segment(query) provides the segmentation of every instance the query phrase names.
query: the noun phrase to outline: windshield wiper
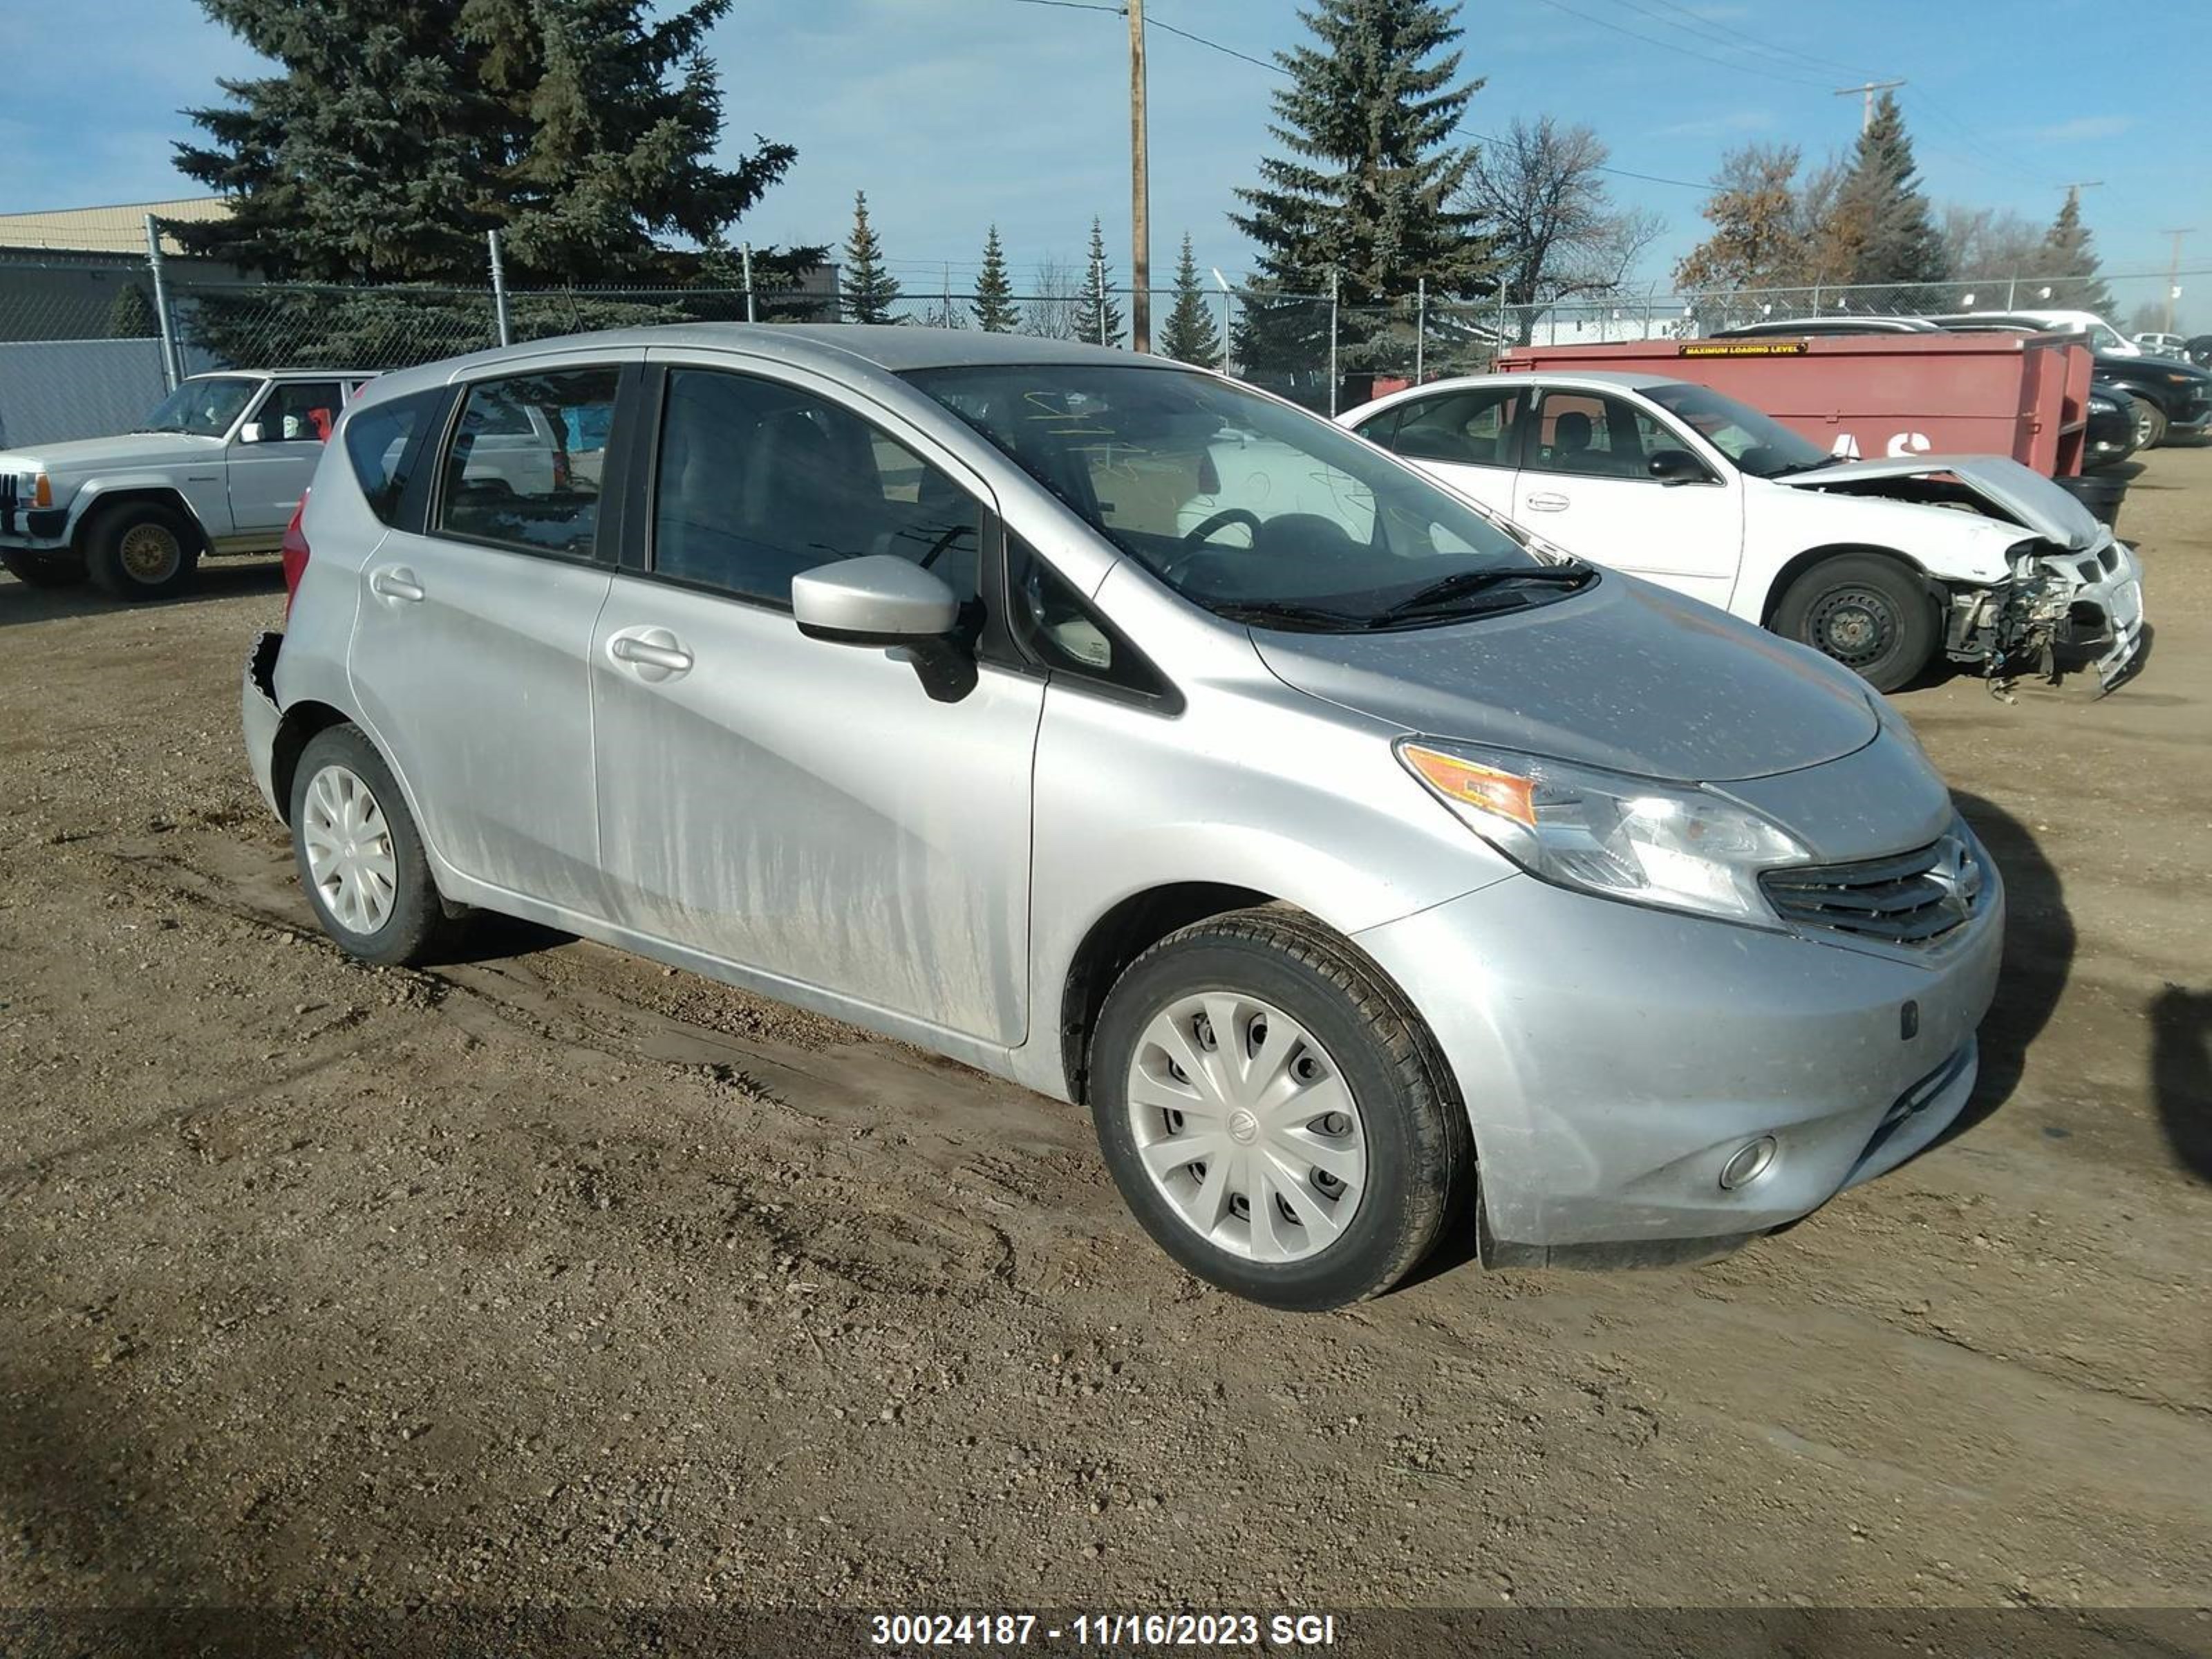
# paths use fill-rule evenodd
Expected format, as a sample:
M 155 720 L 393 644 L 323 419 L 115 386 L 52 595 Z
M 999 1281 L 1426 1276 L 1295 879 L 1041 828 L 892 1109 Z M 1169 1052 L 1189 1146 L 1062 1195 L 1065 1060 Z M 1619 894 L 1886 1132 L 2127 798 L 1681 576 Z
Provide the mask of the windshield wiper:
M 1212 610 L 1224 619 L 1262 626 L 1289 625 L 1329 631 L 1349 631 L 1370 627 L 1371 619 L 1355 614 L 1296 602 L 1257 600 L 1213 605 Z
M 1590 565 L 1577 562 L 1462 571 L 1445 576 L 1381 611 L 1370 620 L 1369 626 L 1383 626 L 1393 621 L 1513 585 L 1525 584 L 1577 587 L 1590 580 L 1595 574 Z
M 1836 464 L 1844 458 L 1829 454 L 1813 461 L 1786 463 L 1764 475 L 1770 479 L 1799 474 L 1826 467 Z

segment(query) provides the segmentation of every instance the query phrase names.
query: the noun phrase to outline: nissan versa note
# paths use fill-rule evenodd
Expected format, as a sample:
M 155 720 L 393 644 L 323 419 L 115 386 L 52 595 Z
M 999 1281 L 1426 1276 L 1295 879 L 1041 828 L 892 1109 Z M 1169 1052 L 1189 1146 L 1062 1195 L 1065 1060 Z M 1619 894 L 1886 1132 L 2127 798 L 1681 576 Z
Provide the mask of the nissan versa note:
M 1384 1291 L 1454 1225 L 1474 1224 L 1492 1262 L 1714 1249 L 1794 1220 L 1929 1144 L 1966 1101 L 2001 951 L 1997 873 L 1904 724 L 1844 667 L 1690 599 L 1556 555 L 1328 422 L 1206 371 L 1078 344 L 913 328 L 687 325 L 543 342 L 379 378 L 348 409 L 288 542 L 289 628 L 256 643 L 242 692 L 252 769 L 294 836 L 300 877 L 326 931 L 365 961 L 416 961 L 470 907 L 531 919 L 852 1021 L 1087 1107 L 1122 1195 L 1156 1241 L 1193 1273 L 1262 1303 L 1320 1310 Z M 1240 503 L 1189 520 L 1199 496 Z

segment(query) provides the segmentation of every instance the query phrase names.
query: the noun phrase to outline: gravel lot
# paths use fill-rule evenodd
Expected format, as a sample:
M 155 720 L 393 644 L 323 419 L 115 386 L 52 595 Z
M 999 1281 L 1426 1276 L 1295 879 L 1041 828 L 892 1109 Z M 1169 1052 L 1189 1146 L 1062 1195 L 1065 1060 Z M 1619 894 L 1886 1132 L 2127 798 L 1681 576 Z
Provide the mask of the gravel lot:
M 2010 708 L 1961 678 L 1899 699 L 2008 876 L 2014 925 L 1979 1095 L 1964 1132 L 1918 1161 L 1717 1266 L 1624 1274 L 1443 1272 L 1355 1312 L 1299 1321 L 1243 1305 L 1176 1273 L 1123 1214 L 1079 1113 L 894 1044 L 519 924 L 481 927 L 468 959 L 423 974 L 351 966 L 313 930 L 280 828 L 252 793 L 235 729 L 239 663 L 282 606 L 274 565 L 213 564 L 197 599 L 143 610 L 0 586 L 0 1605 L 463 1601 L 626 1605 L 1503 1607 L 1589 1603 L 2201 1607 L 2212 1601 L 2212 449 L 2150 456 L 2123 519 L 2145 552 L 2158 641 L 2148 672 L 2114 697 L 2029 690 Z

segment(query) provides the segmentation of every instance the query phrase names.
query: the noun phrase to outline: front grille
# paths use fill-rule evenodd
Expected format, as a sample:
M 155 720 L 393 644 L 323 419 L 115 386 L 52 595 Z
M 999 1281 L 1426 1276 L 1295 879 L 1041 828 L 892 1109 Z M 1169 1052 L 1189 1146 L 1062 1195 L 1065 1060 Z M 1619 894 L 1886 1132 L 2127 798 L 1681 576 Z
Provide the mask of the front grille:
M 1848 864 L 1795 866 L 1763 872 L 1759 880 L 1767 899 L 1784 920 L 1803 927 L 1887 942 L 1917 945 L 1935 941 L 1966 922 L 1974 913 L 1985 886 L 1985 872 L 1978 852 L 1965 836 L 1954 832 L 1911 853 Z

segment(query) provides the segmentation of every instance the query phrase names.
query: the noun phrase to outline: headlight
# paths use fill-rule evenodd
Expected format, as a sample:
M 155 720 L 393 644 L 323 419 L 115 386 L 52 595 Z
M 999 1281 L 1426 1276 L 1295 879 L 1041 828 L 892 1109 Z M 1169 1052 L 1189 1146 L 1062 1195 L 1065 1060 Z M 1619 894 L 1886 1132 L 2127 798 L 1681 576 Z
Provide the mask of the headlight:
M 2088 410 L 2093 413 L 2118 413 L 2118 405 L 2112 400 L 2101 395 L 2092 395 L 2087 401 Z
M 1528 872 L 1550 882 L 1606 897 L 1772 927 L 1779 922 L 1760 892 L 1757 874 L 1764 868 L 1809 860 L 1809 851 L 1771 820 L 1693 787 L 1669 785 L 1553 760 L 1465 744 L 1403 738 L 1395 746 L 1401 762 L 1470 828 Z

